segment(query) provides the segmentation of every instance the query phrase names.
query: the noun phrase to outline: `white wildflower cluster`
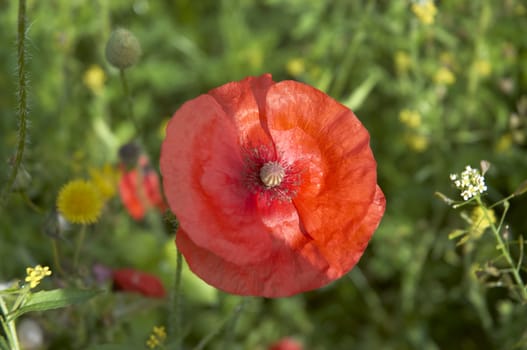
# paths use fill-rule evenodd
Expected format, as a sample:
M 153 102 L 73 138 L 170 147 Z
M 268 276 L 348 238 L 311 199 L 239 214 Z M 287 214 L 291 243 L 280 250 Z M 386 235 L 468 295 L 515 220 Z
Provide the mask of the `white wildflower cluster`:
M 464 171 L 460 175 L 456 174 L 450 174 L 450 178 L 454 183 L 455 186 L 461 191 L 461 195 L 465 201 L 473 197 L 486 191 L 487 187 L 485 184 L 484 176 L 480 172 L 480 171 L 469 166 L 466 166 Z

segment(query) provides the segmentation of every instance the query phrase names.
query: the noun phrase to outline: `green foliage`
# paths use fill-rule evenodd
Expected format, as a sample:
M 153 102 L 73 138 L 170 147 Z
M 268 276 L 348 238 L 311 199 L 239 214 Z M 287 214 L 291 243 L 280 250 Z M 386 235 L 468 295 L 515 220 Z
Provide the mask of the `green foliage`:
M 100 291 L 86 290 L 62 289 L 54 289 L 56 290 L 44 291 L 40 291 L 35 293 L 31 293 L 22 303 L 19 308 L 6 315 L 8 321 L 13 321 L 24 314 L 29 312 L 50 310 L 65 307 L 67 306 L 84 302 L 100 293 Z
M 118 148 L 133 139 L 138 141 L 156 169 L 164 123 L 183 102 L 226 82 L 270 71 L 275 80 L 294 79 L 311 84 L 352 108 L 368 129 L 378 165 L 379 183 L 387 198 L 387 212 L 358 266 L 346 277 L 325 288 L 286 299 L 275 300 L 249 299 L 235 324 L 230 323 L 241 298 L 218 293 L 195 277 L 185 266 L 182 275 L 183 302 L 182 329 L 186 348 L 193 348 L 209 336 L 208 349 L 220 349 L 230 340 L 230 349 L 263 349 L 284 335 L 301 339 L 307 349 L 520 349 L 527 346 L 525 324 L 527 309 L 494 279 L 477 280 L 476 267 L 491 275 L 497 253 L 496 242 L 489 229 L 476 241 L 459 246 L 448 235 L 467 223 L 432 194 L 438 190 L 454 201 L 461 199 L 449 180 L 449 174 L 486 159 L 494 165 L 488 172 L 486 202 L 494 203 L 514 192 L 502 228 L 508 227 L 511 242 L 524 242 L 527 230 L 525 184 L 527 169 L 527 49 L 525 40 L 527 5 L 521 0 L 492 1 L 436 0 L 437 13 L 433 24 L 423 24 L 412 10 L 413 1 L 228 0 L 178 1 L 27 0 L 26 63 L 29 114 L 21 164 L 32 181 L 8 195 L 6 205 L 0 207 L 0 284 L 18 278 L 25 267 L 41 263 L 53 267 L 53 286 L 111 288 L 109 283 L 96 283 L 91 269 L 96 265 L 137 268 L 160 275 L 169 291 L 172 287 L 176 262 L 172 225 L 154 210 L 140 224 L 131 219 L 116 196 L 108 200 L 100 222 L 87 230 L 78 267 L 73 260 L 79 227 L 49 229 L 50 221 L 57 225 L 54 209 L 58 191 L 70 178 L 89 178 L 89 168 L 118 163 Z M 143 347 L 153 326 L 168 323 L 167 303 L 119 293 L 105 293 L 72 308 L 24 314 L 38 321 L 46 335 L 45 349 L 118 349 Z M 17 1 L 0 2 L 0 30 L 4 37 L 0 49 L 0 158 L 4 165 L 16 154 L 21 141 L 17 119 Z M 132 119 L 118 71 L 105 61 L 105 44 L 116 27 L 127 27 L 140 41 L 143 53 L 137 64 L 125 71 L 134 110 Z M 33 293 L 33 310 L 54 305 L 37 303 L 39 295 L 59 306 L 79 296 L 66 294 L 65 299 L 53 298 L 56 291 Z M 9 179 L 11 167 L 3 166 L 0 175 L 2 190 Z M 512 260 L 519 261 L 521 244 L 510 250 Z M 53 247 L 57 246 L 64 274 L 59 273 Z M 524 260 L 517 271 L 526 280 Z M 504 207 L 495 207 L 497 218 L 502 218 Z

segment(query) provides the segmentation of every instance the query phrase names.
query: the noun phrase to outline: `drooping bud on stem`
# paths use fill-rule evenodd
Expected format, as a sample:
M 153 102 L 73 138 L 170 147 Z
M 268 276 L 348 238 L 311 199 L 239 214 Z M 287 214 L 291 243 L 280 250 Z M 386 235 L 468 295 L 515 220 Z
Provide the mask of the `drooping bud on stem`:
M 262 182 L 267 188 L 271 188 L 280 185 L 284 178 L 285 174 L 284 168 L 277 162 L 269 162 L 264 164 L 260 170 L 259 175 Z

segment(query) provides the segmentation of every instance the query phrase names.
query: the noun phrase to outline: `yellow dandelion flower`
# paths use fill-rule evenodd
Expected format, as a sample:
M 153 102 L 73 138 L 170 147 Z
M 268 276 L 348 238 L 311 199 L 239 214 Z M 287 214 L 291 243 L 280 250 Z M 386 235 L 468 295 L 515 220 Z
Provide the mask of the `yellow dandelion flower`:
M 412 61 L 410 56 L 404 51 L 399 50 L 395 53 L 394 60 L 395 66 L 398 73 L 406 73 L 409 69 L 411 67 Z
M 471 223 L 470 230 L 472 237 L 477 238 L 481 237 L 485 230 L 489 227 L 496 222 L 496 217 L 494 211 L 491 209 L 487 209 L 479 206 L 474 208 L 471 214 Z
M 453 74 L 451 70 L 445 67 L 441 67 L 435 74 L 434 76 L 434 80 L 437 84 L 442 85 L 450 85 L 454 83 L 456 79 L 455 80 L 455 75 Z
M 298 76 L 304 73 L 305 71 L 305 62 L 303 58 L 293 58 L 288 61 L 286 65 L 286 69 L 289 74 L 293 76 Z
M 109 164 L 105 164 L 102 168 L 98 169 L 94 168 L 89 169 L 90 176 L 93 183 L 96 186 L 104 201 L 108 200 L 114 196 L 117 190 L 118 182 L 120 177 L 120 173 L 116 168 Z
M 43 266 L 39 265 L 38 265 L 34 267 L 27 267 L 26 270 L 26 275 L 25 281 L 29 283 L 31 289 L 35 288 L 36 286 L 40 284 L 41 280 L 48 276 L 49 276 L 53 273 L 52 272 L 48 266 L 41 267 Z
M 84 224 L 95 223 L 98 219 L 101 213 L 103 205 L 103 200 L 96 185 L 92 181 L 78 180 L 73 180 L 66 184 L 60 191 L 57 200 L 57 207 L 60 213 L 69 221 L 73 223 L 79 223 Z
M 411 8 L 414 13 L 419 20 L 424 24 L 428 25 L 432 24 L 437 13 L 437 8 L 432 0 L 420 0 L 414 3 L 413 3 Z
M 417 111 L 405 109 L 400 112 L 399 117 L 400 122 L 413 129 L 414 129 L 418 128 L 421 124 L 421 115 Z
M 104 71 L 100 66 L 96 65 L 92 65 L 86 71 L 83 76 L 83 81 L 86 86 L 95 94 L 101 93 L 104 87 L 104 83 L 106 79 L 106 76 Z

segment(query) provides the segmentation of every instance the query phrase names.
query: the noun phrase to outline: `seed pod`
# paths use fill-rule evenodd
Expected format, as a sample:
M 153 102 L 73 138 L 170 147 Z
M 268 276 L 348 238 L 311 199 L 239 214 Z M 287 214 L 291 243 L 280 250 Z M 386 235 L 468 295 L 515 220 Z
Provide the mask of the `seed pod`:
M 120 28 L 113 31 L 107 43 L 106 50 L 106 58 L 112 65 L 119 69 L 124 69 L 136 64 L 141 54 L 141 47 L 139 42 L 135 36 L 129 31 L 122 28 Z

